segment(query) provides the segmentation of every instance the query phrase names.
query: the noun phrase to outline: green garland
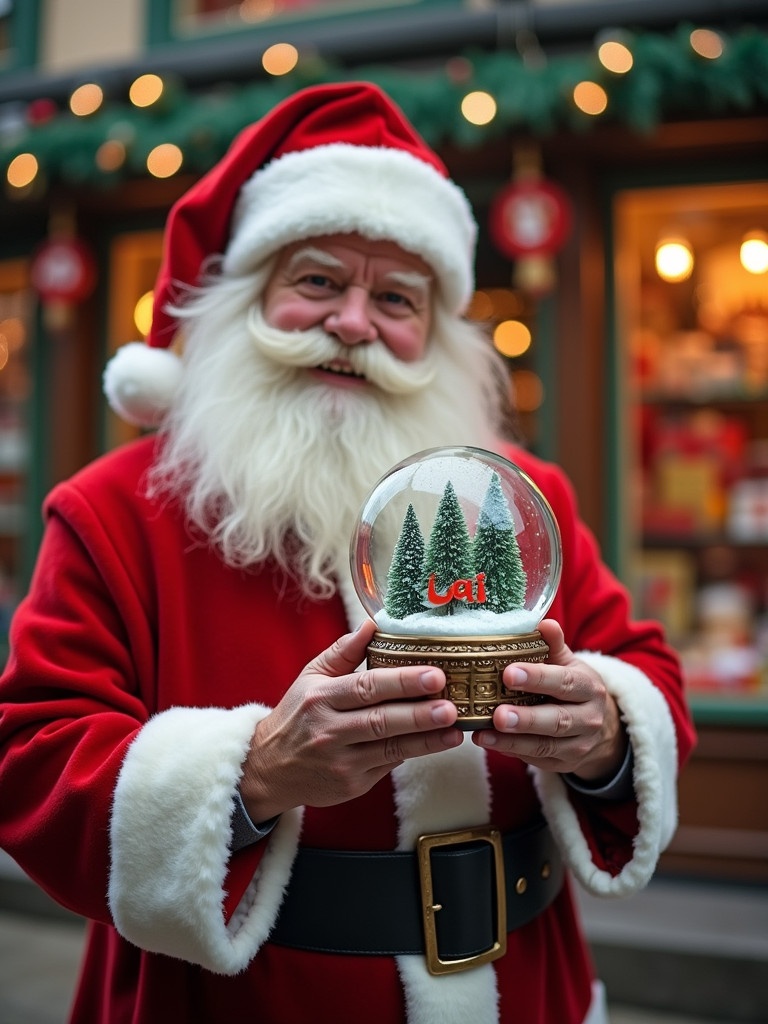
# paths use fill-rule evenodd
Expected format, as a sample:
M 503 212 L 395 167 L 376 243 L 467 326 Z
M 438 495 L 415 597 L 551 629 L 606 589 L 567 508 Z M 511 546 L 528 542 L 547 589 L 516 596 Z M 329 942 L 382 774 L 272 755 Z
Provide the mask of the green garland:
M 125 101 L 108 100 L 96 114 L 82 119 L 63 111 L 40 125 L 21 124 L 14 133 L 0 134 L 0 165 L 3 173 L 16 155 L 30 151 L 37 158 L 41 173 L 35 191 L 54 181 L 109 187 L 128 177 L 147 176 L 146 157 L 160 143 L 174 143 L 184 152 L 183 170 L 199 175 L 220 158 L 237 132 L 267 112 L 274 104 L 305 85 L 362 78 L 378 84 L 390 94 L 433 147 L 448 142 L 462 148 L 473 148 L 493 138 L 523 131 L 542 137 L 557 130 L 586 131 L 603 122 L 622 123 L 635 132 L 650 133 L 660 122 L 693 116 L 698 119 L 764 110 L 768 95 L 768 32 L 746 28 L 724 39 L 724 53 L 716 59 L 704 59 L 692 50 L 689 39 L 692 25 L 680 25 L 673 34 L 622 33 L 635 59 L 632 69 L 625 75 L 612 74 L 601 66 L 595 52 L 553 57 L 538 66 L 526 63 L 516 52 L 466 52 L 437 69 L 409 73 L 386 64 L 342 69 L 315 58 L 305 59 L 290 75 L 245 84 L 222 86 L 199 93 L 187 92 L 180 82 L 171 83 L 162 100 L 152 108 L 137 109 Z M 466 92 L 479 89 L 491 93 L 498 104 L 497 116 L 485 127 L 472 126 L 461 114 L 460 103 Z M 600 83 L 609 95 L 606 112 L 594 118 L 584 114 L 572 103 L 573 86 L 586 79 Z M 95 162 L 98 149 L 108 139 L 121 140 L 127 152 L 124 164 L 115 171 L 102 171 Z

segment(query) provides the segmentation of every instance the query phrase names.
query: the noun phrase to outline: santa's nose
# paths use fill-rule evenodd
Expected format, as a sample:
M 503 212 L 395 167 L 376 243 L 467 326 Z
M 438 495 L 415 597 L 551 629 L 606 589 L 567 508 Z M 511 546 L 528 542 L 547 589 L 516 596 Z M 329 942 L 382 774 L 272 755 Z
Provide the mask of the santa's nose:
M 325 330 L 344 344 L 351 346 L 372 341 L 377 338 L 377 331 L 371 317 L 370 296 L 366 288 L 355 286 L 349 286 L 338 295 L 335 301 L 333 310 L 328 314 L 324 322 Z

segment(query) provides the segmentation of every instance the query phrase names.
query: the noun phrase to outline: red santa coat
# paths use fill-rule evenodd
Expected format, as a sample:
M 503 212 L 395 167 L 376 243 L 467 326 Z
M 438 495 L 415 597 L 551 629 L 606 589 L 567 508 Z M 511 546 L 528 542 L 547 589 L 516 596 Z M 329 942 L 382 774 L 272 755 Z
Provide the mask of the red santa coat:
M 352 600 L 311 601 L 296 592 L 270 563 L 250 572 L 227 568 L 203 540 L 191 536 L 176 505 L 152 503 L 142 492 L 155 441 L 146 438 L 99 460 L 53 491 L 45 505 L 47 526 L 31 589 L 12 623 L 12 654 L 0 688 L 0 843 L 55 900 L 93 921 L 72 1021 L 93 1024 L 257 1020 L 262 1024 L 303 1024 L 313 1018 L 343 1024 L 481 1020 L 535 1024 L 575 1024 L 600 1018 L 591 1001 L 592 970 L 567 885 L 551 907 L 509 937 L 508 954 L 495 964 L 436 979 L 426 974 L 421 957 L 357 957 L 310 953 L 277 947 L 268 941 L 298 844 L 341 849 L 408 849 L 418 833 L 491 823 L 503 830 L 528 824 L 543 808 L 574 876 L 594 894 L 625 895 L 645 885 L 676 824 L 675 775 L 693 742 L 676 660 L 653 623 L 629 623 L 626 593 L 600 562 L 593 538 L 579 521 L 571 490 L 559 471 L 514 448 L 505 452 L 539 484 L 559 522 L 563 544 L 563 578 L 549 614 L 561 623 L 567 643 L 595 666 L 618 701 L 633 744 L 637 802 L 610 803 L 573 793 L 556 774 L 535 771 L 466 742 L 455 751 L 407 762 L 365 796 L 334 807 L 287 811 L 267 840 L 229 856 L 231 802 L 254 726 L 276 703 L 307 662 L 349 628 Z

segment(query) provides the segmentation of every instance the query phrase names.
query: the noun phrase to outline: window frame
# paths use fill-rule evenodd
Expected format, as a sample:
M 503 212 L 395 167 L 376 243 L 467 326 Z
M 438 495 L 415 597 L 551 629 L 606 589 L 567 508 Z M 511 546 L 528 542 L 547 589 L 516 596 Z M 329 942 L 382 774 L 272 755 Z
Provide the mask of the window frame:
M 10 33 L 10 45 L 7 51 L 0 53 L 0 77 L 35 65 L 38 57 L 40 6 L 39 0 L 15 0 L 9 19 Z
M 146 5 L 147 47 L 191 44 L 206 40 L 239 36 L 246 34 L 256 36 L 282 30 L 289 31 L 294 28 L 309 30 L 327 25 L 355 24 L 370 18 L 386 16 L 389 12 L 394 17 L 428 8 L 470 8 L 473 4 L 467 0 L 391 0 L 391 3 L 373 8 L 359 0 L 359 9 L 302 16 L 277 17 L 260 23 L 249 24 L 245 22 L 231 25 L 223 23 L 196 31 L 182 32 L 174 30 L 174 7 L 177 0 L 152 0 Z

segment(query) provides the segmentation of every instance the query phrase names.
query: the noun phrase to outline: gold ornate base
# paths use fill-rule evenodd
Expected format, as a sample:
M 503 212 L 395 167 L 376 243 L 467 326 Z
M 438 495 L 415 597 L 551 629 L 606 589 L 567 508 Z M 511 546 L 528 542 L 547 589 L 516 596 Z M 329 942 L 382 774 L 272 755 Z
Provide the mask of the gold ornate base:
M 543 662 L 550 651 L 539 631 L 522 635 L 497 637 L 440 636 L 418 637 L 376 632 L 369 646 L 367 662 L 369 668 L 421 664 L 438 666 L 445 672 L 447 683 L 443 696 L 455 703 L 458 710 L 457 727 L 467 731 L 490 727 L 494 709 L 501 704 L 541 704 L 545 698 L 519 690 L 509 690 L 502 682 L 503 669 L 512 662 Z

